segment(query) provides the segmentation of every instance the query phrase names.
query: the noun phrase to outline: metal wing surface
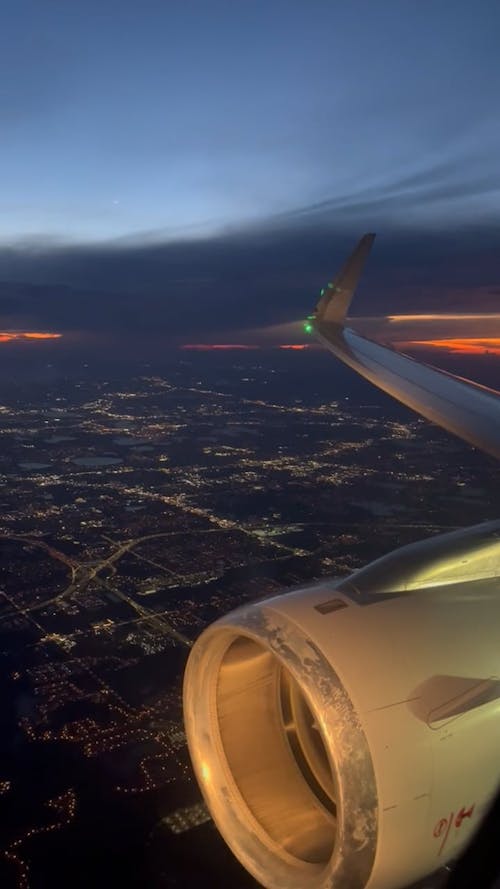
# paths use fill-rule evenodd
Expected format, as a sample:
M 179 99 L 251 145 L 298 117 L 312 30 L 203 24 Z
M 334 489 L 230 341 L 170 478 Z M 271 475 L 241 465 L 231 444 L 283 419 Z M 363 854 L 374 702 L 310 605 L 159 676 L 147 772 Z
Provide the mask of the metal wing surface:
M 366 259 L 375 238 L 375 234 L 366 234 L 361 239 L 337 278 L 325 288 L 317 307 L 313 325 L 316 333 L 321 342 L 342 361 L 379 388 L 426 418 L 482 451 L 500 460 L 500 392 L 419 362 L 388 347 L 361 336 L 346 324 L 346 316 Z

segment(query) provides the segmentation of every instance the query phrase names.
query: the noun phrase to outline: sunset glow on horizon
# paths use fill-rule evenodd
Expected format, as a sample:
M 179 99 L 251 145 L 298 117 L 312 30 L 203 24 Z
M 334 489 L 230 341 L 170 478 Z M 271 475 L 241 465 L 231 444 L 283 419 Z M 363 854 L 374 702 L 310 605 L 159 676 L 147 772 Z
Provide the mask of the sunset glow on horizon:
M 500 321 L 500 313 L 464 313 L 451 312 L 447 313 L 410 314 L 387 315 L 385 320 L 392 323 L 401 323 L 414 321 L 459 320 L 495 320 Z
M 5 342 L 20 341 L 43 340 L 62 339 L 62 333 L 42 332 L 0 331 L 0 343 Z
M 183 350 L 206 351 L 242 350 L 255 350 L 261 347 L 257 345 L 245 344 L 207 344 L 201 343 L 199 344 L 185 344 L 180 347 Z
M 313 348 L 318 348 L 319 346 L 313 343 L 291 344 L 271 344 L 267 345 L 255 344 L 234 344 L 230 343 L 222 344 L 201 344 L 186 344 L 179 347 L 183 350 L 204 351 L 257 350 L 269 348 L 275 348 L 300 351 Z
M 489 338 L 477 337 L 476 338 L 436 339 L 403 341 L 394 343 L 395 346 L 402 349 L 409 348 L 446 350 L 449 354 L 458 355 L 489 355 L 500 356 L 500 337 Z

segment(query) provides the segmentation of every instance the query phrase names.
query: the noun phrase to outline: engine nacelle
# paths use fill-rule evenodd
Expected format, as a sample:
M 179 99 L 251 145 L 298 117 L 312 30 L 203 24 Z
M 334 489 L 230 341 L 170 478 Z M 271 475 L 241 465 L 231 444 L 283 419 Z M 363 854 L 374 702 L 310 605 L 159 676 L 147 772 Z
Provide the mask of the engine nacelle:
M 427 875 L 458 855 L 477 828 L 500 779 L 500 523 L 491 523 L 402 548 L 343 581 L 327 580 L 240 608 L 209 627 L 194 645 L 186 670 L 184 686 L 185 726 L 194 769 L 214 821 L 235 855 L 259 882 L 270 889 L 395 889 Z

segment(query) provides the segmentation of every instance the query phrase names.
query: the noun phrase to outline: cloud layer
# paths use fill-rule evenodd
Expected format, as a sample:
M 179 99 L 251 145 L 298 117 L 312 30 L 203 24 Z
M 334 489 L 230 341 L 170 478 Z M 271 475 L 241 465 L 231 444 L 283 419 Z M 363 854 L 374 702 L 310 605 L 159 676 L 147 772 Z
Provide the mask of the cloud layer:
M 25 246 L 0 250 L 0 325 L 5 329 L 79 331 L 104 337 L 126 335 L 160 337 L 167 343 L 181 341 L 220 341 L 236 331 L 253 331 L 301 319 L 313 309 L 321 287 L 333 276 L 361 232 L 354 226 L 339 227 L 315 218 L 296 217 L 202 239 L 155 243 L 115 243 L 97 246 Z M 389 229 L 377 237 L 352 313 L 363 316 L 452 312 L 495 312 L 499 309 L 500 265 L 495 233 L 488 226 L 439 232 L 399 232 Z

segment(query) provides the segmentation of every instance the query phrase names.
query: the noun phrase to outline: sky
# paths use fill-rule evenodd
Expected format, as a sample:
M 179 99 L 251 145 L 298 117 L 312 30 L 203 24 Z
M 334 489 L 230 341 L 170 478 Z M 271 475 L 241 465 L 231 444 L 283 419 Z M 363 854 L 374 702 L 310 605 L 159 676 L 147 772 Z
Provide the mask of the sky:
M 0 316 L 2 329 L 54 332 L 70 338 L 93 336 L 93 343 L 121 335 L 163 338 L 165 345 L 190 340 L 228 338 L 287 325 L 312 309 L 318 291 L 363 231 L 376 230 L 379 237 L 357 304 L 356 314 L 500 312 L 500 139 L 498 42 L 500 10 L 497 0 L 309 0 L 209 0 L 115 0 L 66 3 L 61 0 L 6 0 L 0 35 Z M 500 339 L 500 319 L 490 318 L 483 330 Z M 424 337 L 442 337 L 429 328 Z

